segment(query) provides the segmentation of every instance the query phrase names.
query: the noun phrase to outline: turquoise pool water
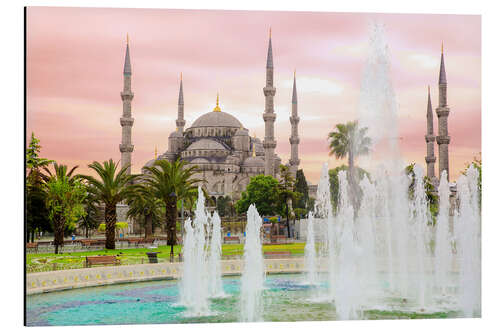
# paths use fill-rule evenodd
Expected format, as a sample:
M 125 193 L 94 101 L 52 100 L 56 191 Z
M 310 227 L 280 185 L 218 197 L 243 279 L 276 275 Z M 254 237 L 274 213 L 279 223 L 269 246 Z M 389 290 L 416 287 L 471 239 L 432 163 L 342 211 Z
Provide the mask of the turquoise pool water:
M 239 277 L 224 277 L 223 288 L 228 297 L 211 300 L 211 316 L 199 317 L 188 317 L 186 308 L 178 304 L 179 298 L 178 280 L 158 281 L 123 284 L 71 290 L 28 296 L 26 306 L 27 326 L 131 324 L 194 323 L 223 322 L 239 322 L 239 294 L 240 282 Z M 302 283 L 303 276 L 298 274 L 267 275 L 263 297 L 263 321 L 302 321 L 335 320 L 335 308 L 332 303 L 321 299 L 321 295 L 326 293 L 327 285 L 322 285 L 312 288 Z M 438 312 L 423 314 L 417 314 L 409 311 L 366 310 L 362 318 L 369 319 L 447 317 L 455 317 L 454 312 Z

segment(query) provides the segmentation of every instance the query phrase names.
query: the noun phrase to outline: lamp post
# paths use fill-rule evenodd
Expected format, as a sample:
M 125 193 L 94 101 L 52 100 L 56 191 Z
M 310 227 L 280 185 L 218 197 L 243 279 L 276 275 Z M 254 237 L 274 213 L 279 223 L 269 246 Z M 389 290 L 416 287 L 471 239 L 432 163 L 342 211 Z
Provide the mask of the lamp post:
M 170 206 L 171 212 L 170 212 L 172 219 L 173 217 L 173 222 L 169 227 L 168 225 L 169 230 L 169 234 L 167 238 L 170 238 L 171 251 L 170 252 L 170 262 L 173 262 L 174 258 L 174 245 L 176 238 L 176 230 L 177 212 L 176 208 L 177 202 L 177 196 L 175 192 L 170 193 L 171 201 L 171 208 Z

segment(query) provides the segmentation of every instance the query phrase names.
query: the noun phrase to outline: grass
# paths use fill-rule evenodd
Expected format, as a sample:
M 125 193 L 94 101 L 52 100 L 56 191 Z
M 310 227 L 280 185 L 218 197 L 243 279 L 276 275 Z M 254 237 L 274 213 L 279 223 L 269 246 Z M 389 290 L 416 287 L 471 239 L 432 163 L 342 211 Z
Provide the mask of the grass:
M 56 254 L 52 253 L 30 253 L 26 254 L 27 268 L 27 273 L 34 272 L 65 269 L 82 268 L 84 265 L 86 256 L 109 255 L 118 255 L 123 265 L 146 263 L 148 262 L 146 252 L 160 252 L 158 255 L 159 262 L 165 262 L 169 260 L 170 252 L 170 246 L 163 245 L 155 249 L 141 248 L 120 249 L 110 250 L 99 250 L 80 252 L 72 252 Z M 289 251 L 292 255 L 299 256 L 304 254 L 304 243 L 291 243 L 289 244 L 283 244 L 263 245 L 263 252 L 270 252 Z M 222 244 L 222 253 L 223 257 L 236 256 L 243 256 L 243 244 Z M 174 248 L 174 255 L 177 257 L 183 246 L 177 245 Z

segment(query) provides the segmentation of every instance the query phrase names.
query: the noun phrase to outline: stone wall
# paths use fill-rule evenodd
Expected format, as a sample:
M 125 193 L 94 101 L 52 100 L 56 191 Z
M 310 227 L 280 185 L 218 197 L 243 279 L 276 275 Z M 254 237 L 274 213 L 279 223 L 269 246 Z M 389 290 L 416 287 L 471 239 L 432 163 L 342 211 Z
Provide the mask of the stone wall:
M 26 291 L 28 295 L 54 291 L 96 286 L 123 283 L 157 280 L 177 279 L 181 277 L 182 273 L 182 263 L 160 263 L 156 264 L 150 264 L 98 267 L 34 273 L 27 274 L 26 283 Z M 303 271 L 304 267 L 304 257 L 299 258 L 281 259 L 264 259 L 266 273 L 270 274 L 277 273 L 298 273 Z M 223 275 L 238 275 L 242 273 L 244 265 L 243 260 L 223 260 L 221 266 Z

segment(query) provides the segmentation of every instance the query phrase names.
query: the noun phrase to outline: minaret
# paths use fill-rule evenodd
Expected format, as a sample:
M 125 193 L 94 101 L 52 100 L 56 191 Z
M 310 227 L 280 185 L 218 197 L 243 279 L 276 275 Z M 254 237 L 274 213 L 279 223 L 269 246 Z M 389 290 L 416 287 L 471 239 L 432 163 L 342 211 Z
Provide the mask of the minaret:
M 121 166 L 123 167 L 131 165 L 131 154 L 134 149 L 131 139 L 131 131 L 134 121 L 131 114 L 131 102 L 134 96 L 133 92 L 131 90 L 131 74 L 132 76 L 131 68 L 129 50 L 129 39 L 127 33 L 127 41 L 123 76 L 124 74 L 124 85 L 123 90 L 121 93 L 121 97 L 123 104 L 123 113 L 120 119 L 120 123 L 122 127 L 122 141 L 119 147 L 121 154 Z M 131 166 L 127 170 L 127 174 L 131 174 Z
M 427 132 L 425 136 L 425 140 L 427 145 L 427 155 L 425 159 L 427 166 L 427 177 L 432 180 L 435 178 L 435 169 L 434 165 L 436 160 L 434 153 L 434 143 L 435 139 L 433 127 L 433 113 L 430 94 L 430 87 L 428 87 L 428 94 L 427 117 Z
M 298 124 L 300 120 L 299 116 L 298 118 L 297 105 L 296 78 L 296 74 L 294 70 L 294 77 L 292 99 L 292 114 L 290 118 L 291 128 L 291 135 L 289 141 L 291 145 L 291 157 L 289 161 L 290 169 L 293 178 L 295 178 L 300 162 L 298 155 L 298 145 L 300 141 L 298 133 Z
M 274 97 L 276 89 L 273 85 L 273 60 L 272 55 L 271 28 L 269 31 L 269 39 L 266 69 L 266 85 L 263 89 L 265 97 L 265 111 L 263 115 L 263 119 L 265 123 L 265 137 L 263 142 L 263 146 L 265 151 L 265 175 L 275 176 L 274 171 L 274 160 L 275 156 L 274 152 L 276 145 L 276 141 L 274 138 L 274 123 L 277 115 L 274 112 Z
M 180 75 L 180 84 L 178 102 L 178 116 L 176 121 L 176 125 L 177 129 L 181 133 L 183 133 L 184 125 L 185 127 L 184 112 L 184 104 L 183 93 L 183 89 L 182 72 Z
M 439 177 L 441 177 L 442 171 L 445 170 L 447 171 L 447 177 L 449 181 L 449 169 L 448 146 L 450 142 L 450 138 L 448 135 L 448 116 L 450 111 L 447 102 L 447 85 L 445 68 L 444 61 L 444 57 L 443 46 L 442 46 L 440 70 L 439 79 L 439 106 L 435 109 L 438 117 L 438 135 L 436 139 L 438 145 L 439 157 Z

